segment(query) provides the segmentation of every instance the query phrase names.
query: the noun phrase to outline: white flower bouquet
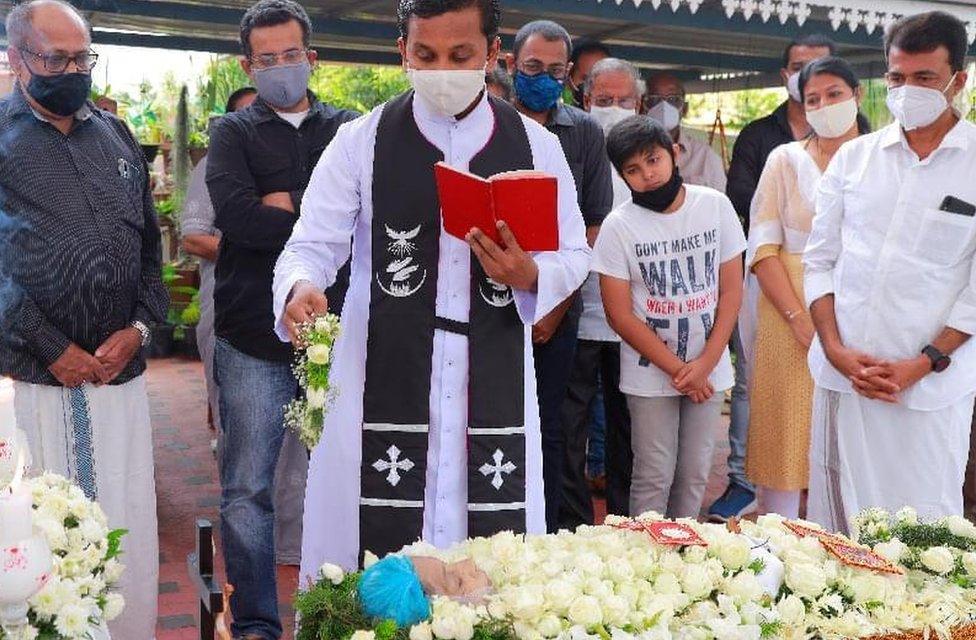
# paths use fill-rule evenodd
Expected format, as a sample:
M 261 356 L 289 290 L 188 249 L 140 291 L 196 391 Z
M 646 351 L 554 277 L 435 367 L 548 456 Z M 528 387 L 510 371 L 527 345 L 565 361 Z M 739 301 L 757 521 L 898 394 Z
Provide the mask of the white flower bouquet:
M 330 387 L 329 378 L 332 361 L 332 351 L 340 330 L 340 322 L 338 316 L 330 313 L 298 326 L 300 341 L 296 348 L 296 359 L 293 365 L 293 371 L 305 396 L 294 400 L 285 407 L 285 425 L 296 433 L 306 448 L 311 449 L 317 445 L 321 437 L 326 413 L 335 396 L 334 389 Z
M 632 530 L 630 521 L 611 517 L 606 525 L 542 536 L 525 536 L 508 533 L 470 540 L 443 552 L 421 542 L 401 550 L 405 556 L 433 556 L 450 563 L 470 558 L 489 576 L 493 589 L 484 602 L 473 604 L 441 596 L 430 596 L 430 618 L 409 627 L 399 627 L 391 620 L 369 620 L 359 610 L 354 588 L 360 574 L 343 574 L 333 569 L 314 586 L 299 595 L 302 622 L 298 639 L 326 637 L 386 640 L 636 640 L 688 640 L 835 639 L 915 633 L 948 638 L 953 630 L 976 621 L 976 591 L 969 583 L 954 580 L 940 551 L 927 560 L 937 571 L 880 572 L 847 563 L 815 535 L 800 535 L 778 516 L 762 516 L 757 523 L 742 522 L 740 534 L 721 526 L 684 520 L 679 522 L 705 543 L 686 546 L 659 544 L 643 531 Z M 823 531 L 826 537 L 875 557 L 869 550 Z M 661 522 L 661 516 L 645 513 L 640 520 Z M 953 566 L 975 562 L 954 557 Z M 816 534 L 817 524 L 801 523 Z M 367 553 L 367 565 L 376 560 Z
M 93 629 L 104 628 L 104 623 L 118 617 L 124 606 L 123 597 L 113 589 L 125 569 L 119 560 L 121 539 L 126 532 L 122 530 L 109 530 L 105 514 L 98 504 L 86 498 L 81 489 L 62 476 L 48 473 L 39 477 L 24 480 L 32 494 L 34 526 L 45 538 L 53 556 L 53 571 L 45 586 L 29 600 L 28 626 L 17 631 L 17 636 L 10 637 L 0 628 L 0 640 L 61 640 L 88 639 Z

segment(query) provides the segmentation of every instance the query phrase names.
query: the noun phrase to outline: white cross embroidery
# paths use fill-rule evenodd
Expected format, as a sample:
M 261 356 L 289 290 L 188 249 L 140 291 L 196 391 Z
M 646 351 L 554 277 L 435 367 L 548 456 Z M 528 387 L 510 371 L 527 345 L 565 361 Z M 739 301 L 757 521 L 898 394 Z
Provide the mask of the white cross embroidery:
M 510 461 L 501 464 L 504 459 L 504 454 L 500 449 L 496 449 L 493 455 L 494 465 L 486 463 L 481 466 L 479 471 L 485 476 L 495 475 L 491 482 L 495 489 L 499 490 L 503 484 L 504 480 L 502 474 L 510 474 L 516 470 L 516 465 Z
M 377 460 L 372 465 L 377 471 L 381 472 L 389 470 L 386 480 L 393 486 L 397 486 L 401 478 L 399 471 L 409 472 L 414 466 L 414 463 L 407 458 L 398 460 L 402 452 L 394 445 L 391 445 L 387 451 L 390 460 Z

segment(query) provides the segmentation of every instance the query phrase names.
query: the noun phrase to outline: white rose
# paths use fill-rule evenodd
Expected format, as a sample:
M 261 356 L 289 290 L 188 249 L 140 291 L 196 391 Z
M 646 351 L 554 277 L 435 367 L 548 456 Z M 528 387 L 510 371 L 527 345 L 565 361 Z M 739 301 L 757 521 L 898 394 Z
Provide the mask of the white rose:
M 511 613 L 517 618 L 523 620 L 533 620 L 539 617 L 543 612 L 545 601 L 542 587 L 537 585 L 530 585 L 517 588 L 511 596 L 510 609 Z
M 89 619 L 90 611 L 79 604 L 65 604 L 58 613 L 55 619 L 55 627 L 60 634 L 68 637 L 79 636 L 89 629 Z
M 903 542 L 896 538 L 894 538 L 889 541 L 875 544 L 874 551 L 889 561 L 896 564 L 900 562 L 904 555 L 908 551 L 908 547 Z
M 785 581 L 792 591 L 800 596 L 814 598 L 819 596 L 827 587 L 826 577 L 822 568 L 811 563 L 801 563 L 787 567 Z
M 719 559 L 726 568 L 733 570 L 739 569 L 749 564 L 751 551 L 750 547 L 746 540 L 741 538 L 736 538 L 720 545 L 717 554 Z
M 912 507 L 906 506 L 899 510 L 895 515 L 896 522 L 910 524 L 916 524 L 918 521 L 918 515 L 916 510 Z
M 849 584 L 850 591 L 856 603 L 861 604 L 872 602 L 885 602 L 886 581 L 882 577 L 875 575 L 855 575 L 851 580 Z
M 345 576 L 344 572 L 341 567 L 330 563 L 325 563 L 320 568 L 319 572 L 322 577 L 329 580 L 332 584 L 337 585 L 341 584 Z
M 422 623 L 415 625 L 410 629 L 409 636 L 409 640 L 433 640 L 433 633 L 429 622 L 422 622 Z
M 920 559 L 924 567 L 937 574 L 945 574 L 950 572 L 954 566 L 954 558 L 951 551 L 945 547 L 933 547 L 923 551 L 920 555 Z
M 671 573 L 662 573 L 654 580 L 654 587 L 655 591 L 661 594 L 670 595 L 681 593 L 682 589 L 677 577 Z
M 575 564 L 583 573 L 593 576 L 600 576 L 604 572 L 605 564 L 603 560 L 597 555 L 593 553 L 583 553 L 576 559 Z
M 550 638 L 558 636 L 562 631 L 562 624 L 559 618 L 554 615 L 550 614 L 542 617 L 538 622 L 536 626 L 537 631 L 545 637 Z
M 328 364 L 331 351 L 328 345 L 322 344 L 312 344 L 306 351 L 306 356 L 310 362 L 320 365 L 324 365 Z
M 806 609 L 802 600 L 798 596 L 790 594 L 776 604 L 776 609 L 780 617 L 785 624 L 792 626 L 798 626 L 803 620 L 806 614 Z
M 945 524 L 951 533 L 956 536 L 968 538 L 976 538 L 976 526 L 964 517 L 957 515 L 953 515 L 946 519 Z
M 315 409 L 319 409 L 324 407 L 327 399 L 327 390 L 321 387 L 309 387 L 306 391 L 306 398 L 309 406 Z
M 552 608 L 561 611 L 567 610 L 578 594 L 578 590 L 566 580 L 558 579 L 548 583 L 545 587 L 545 595 L 548 602 Z
M 317 332 L 324 333 L 330 331 L 330 323 L 329 319 L 325 316 L 320 316 L 315 320 L 314 327 Z
M 350 640 L 375 640 L 375 631 L 358 630 L 352 634 Z
M 678 575 L 684 571 L 685 562 L 679 554 L 673 551 L 669 551 L 662 554 L 659 561 L 660 570 Z
M 627 624 L 628 619 L 631 612 L 629 603 L 624 597 L 617 595 L 611 595 L 603 600 L 602 604 L 604 617 L 607 623 L 616 627 L 621 627 Z
M 608 577 L 616 583 L 621 584 L 625 584 L 631 582 L 634 577 L 634 569 L 627 561 L 617 561 L 615 562 L 611 562 L 608 566 Z
M 378 555 L 368 550 L 364 554 L 364 558 L 363 565 L 364 569 L 368 569 L 379 561 Z
M 763 588 L 753 573 L 746 571 L 738 574 L 730 580 L 725 590 L 734 600 L 737 604 L 741 605 L 745 603 L 757 600 L 764 594 Z
M 700 599 L 705 597 L 710 594 L 713 588 L 713 584 L 704 567 L 700 565 L 686 565 L 685 572 L 682 581 L 683 591 L 692 599 Z
M 962 564 L 967 574 L 971 576 L 976 576 L 976 553 L 972 552 L 967 552 L 962 555 Z
M 121 594 L 113 592 L 108 594 L 107 595 L 103 614 L 106 621 L 110 621 L 118 617 L 123 611 L 125 603 L 123 596 Z
M 603 614 L 598 600 L 590 596 L 579 596 L 570 607 L 568 613 L 568 617 L 571 622 L 587 628 L 595 627 L 603 622 Z
M 431 625 L 431 630 L 435 637 L 441 640 L 455 640 L 457 632 L 454 618 L 449 616 L 435 616 Z

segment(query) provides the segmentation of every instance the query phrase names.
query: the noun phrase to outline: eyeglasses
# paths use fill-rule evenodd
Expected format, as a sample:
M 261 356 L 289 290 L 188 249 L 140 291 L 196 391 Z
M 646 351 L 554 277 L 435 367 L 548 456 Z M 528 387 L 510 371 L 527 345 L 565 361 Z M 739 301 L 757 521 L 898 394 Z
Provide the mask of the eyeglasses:
M 73 63 L 79 72 L 88 72 L 95 67 L 99 55 L 90 51 L 69 55 L 57 53 L 42 54 L 26 48 L 19 48 L 20 52 L 28 54 L 41 61 L 46 71 L 53 74 L 60 74 L 65 72 L 69 64 Z
M 684 108 L 685 100 L 684 96 L 680 95 L 666 95 L 650 94 L 645 97 L 645 104 L 647 108 L 653 108 L 662 102 L 666 102 L 678 109 Z
M 547 73 L 555 79 L 559 81 L 566 80 L 568 66 L 560 63 L 553 64 L 547 67 L 540 62 L 535 60 L 531 60 L 519 65 L 518 69 L 527 76 L 534 76 L 543 73 Z
M 608 96 L 597 96 L 591 98 L 592 105 L 598 107 L 610 107 L 615 105 L 626 110 L 632 110 L 636 108 L 638 103 L 638 99 L 634 97 L 616 98 Z
M 265 68 L 276 66 L 279 62 L 287 65 L 300 63 L 307 58 L 307 51 L 303 49 L 290 49 L 280 53 L 268 53 L 249 57 L 251 63 L 259 66 Z

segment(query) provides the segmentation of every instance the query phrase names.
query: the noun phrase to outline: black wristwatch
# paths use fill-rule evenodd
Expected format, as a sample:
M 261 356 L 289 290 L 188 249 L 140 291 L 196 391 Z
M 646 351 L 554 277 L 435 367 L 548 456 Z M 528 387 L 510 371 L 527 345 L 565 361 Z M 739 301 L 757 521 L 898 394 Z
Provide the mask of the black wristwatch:
M 932 367 L 932 371 L 938 373 L 946 370 L 951 365 L 951 358 L 932 345 L 930 344 L 923 348 L 922 353 L 930 359 Z

